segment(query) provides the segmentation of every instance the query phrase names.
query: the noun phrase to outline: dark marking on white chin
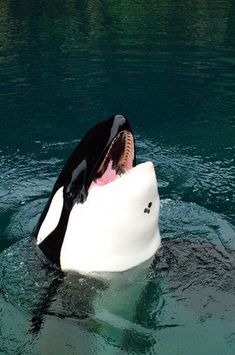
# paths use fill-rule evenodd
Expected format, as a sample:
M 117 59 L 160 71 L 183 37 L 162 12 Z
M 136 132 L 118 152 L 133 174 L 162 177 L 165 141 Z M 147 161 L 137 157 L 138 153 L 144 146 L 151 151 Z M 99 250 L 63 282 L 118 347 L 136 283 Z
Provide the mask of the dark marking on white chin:
M 144 213 L 150 214 L 148 213 L 150 213 L 151 205 L 152 207 L 152 202 L 149 202 L 147 208 L 144 209 Z

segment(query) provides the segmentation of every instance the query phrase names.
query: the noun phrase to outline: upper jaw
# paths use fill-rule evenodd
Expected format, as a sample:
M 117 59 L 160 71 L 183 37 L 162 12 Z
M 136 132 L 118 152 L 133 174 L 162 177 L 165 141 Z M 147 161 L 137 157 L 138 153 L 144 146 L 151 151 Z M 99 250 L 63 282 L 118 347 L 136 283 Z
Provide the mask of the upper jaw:
M 116 176 L 126 171 L 135 165 L 135 154 L 134 139 L 131 128 L 127 119 L 121 115 L 117 115 L 111 117 L 107 120 L 97 124 L 84 136 L 70 157 L 59 177 L 56 183 L 56 189 L 62 185 L 66 186 L 65 192 L 66 202 L 69 209 L 76 203 L 81 203 L 85 202 L 90 188 L 96 181 L 102 186 L 114 180 Z M 102 179 L 103 174 L 104 178 Z
M 122 130 L 124 131 L 119 132 L 113 140 L 110 145 L 101 164 L 100 165 L 93 181 L 96 185 L 102 186 L 115 180 L 119 176 L 123 174 L 132 169 L 135 164 L 135 151 L 134 140 L 133 136 L 131 132 L 127 130 Z

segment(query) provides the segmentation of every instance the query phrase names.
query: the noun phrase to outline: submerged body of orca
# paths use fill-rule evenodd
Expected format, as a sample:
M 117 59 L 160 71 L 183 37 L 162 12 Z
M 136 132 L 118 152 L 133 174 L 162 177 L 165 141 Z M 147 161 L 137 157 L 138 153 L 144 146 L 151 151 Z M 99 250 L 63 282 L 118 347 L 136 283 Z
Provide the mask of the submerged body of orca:
M 49 261 L 64 271 L 74 271 L 83 273 L 98 272 L 118 272 L 127 270 L 144 262 L 153 256 L 160 245 L 160 238 L 158 226 L 159 205 L 159 198 L 155 173 L 153 164 L 149 162 L 136 165 L 134 137 L 127 119 L 121 115 L 116 115 L 105 121 L 98 124 L 89 131 L 80 142 L 65 165 L 55 184 L 48 202 L 40 218 L 35 232 L 38 246 Z

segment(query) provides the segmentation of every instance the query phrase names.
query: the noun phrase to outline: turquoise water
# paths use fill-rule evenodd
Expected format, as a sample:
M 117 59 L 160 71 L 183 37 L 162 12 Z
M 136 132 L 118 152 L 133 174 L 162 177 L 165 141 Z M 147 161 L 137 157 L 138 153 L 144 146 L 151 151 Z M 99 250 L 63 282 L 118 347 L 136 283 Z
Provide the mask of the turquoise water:
M 3 0 L 0 5 L 0 248 L 0 354 L 111 354 L 218 355 L 235 353 L 235 167 L 234 157 L 235 141 L 235 14 L 234 1 L 126 1 L 19 1 Z M 46 306 L 45 302 L 57 275 L 40 263 L 31 242 L 32 231 L 43 208 L 55 180 L 67 156 L 89 127 L 114 113 L 122 113 L 129 117 L 136 136 L 139 161 L 152 160 L 156 168 L 161 202 L 160 226 L 162 238 L 162 248 L 149 268 L 145 265 L 104 282 L 70 274 L 59 283 Z M 36 313 L 42 314 L 37 331 L 31 320 Z M 44 312 L 40 312 L 40 304 L 44 304 Z

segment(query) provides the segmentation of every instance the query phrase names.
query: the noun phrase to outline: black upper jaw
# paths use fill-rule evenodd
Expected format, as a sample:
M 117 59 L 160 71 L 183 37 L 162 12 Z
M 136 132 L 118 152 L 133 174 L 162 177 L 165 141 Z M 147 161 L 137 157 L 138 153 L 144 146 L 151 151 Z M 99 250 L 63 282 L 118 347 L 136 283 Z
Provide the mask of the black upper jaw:
M 55 185 L 56 190 L 61 186 L 65 186 L 64 193 L 64 198 L 69 200 L 72 204 L 76 203 L 83 203 L 86 199 L 90 185 L 94 181 L 102 175 L 107 167 L 109 160 L 112 159 L 115 170 L 121 170 L 120 158 L 122 155 L 125 145 L 125 136 L 124 132 L 129 132 L 133 138 L 132 130 L 127 119 L 121 115 L 116 115 L 96 125 L 85 135 L 76 148 L 65 165 Z M 133 165 L 135 165 L 135 156 L 134 158 Z

